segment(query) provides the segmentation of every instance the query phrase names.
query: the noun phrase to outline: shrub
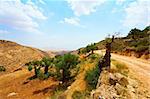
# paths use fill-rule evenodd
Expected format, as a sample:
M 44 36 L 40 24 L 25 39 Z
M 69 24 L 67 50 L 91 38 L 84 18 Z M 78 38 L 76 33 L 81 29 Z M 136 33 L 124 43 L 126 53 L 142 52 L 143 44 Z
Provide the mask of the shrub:
M 142 52 L 148 50 L 150 48 L 147 46 L 139 46 L 135 48 L 136 52 Z
M 96 65 L 96 67 L 92 69 L 87 71 L 86 74 L 85 79 L 89 88 L 89 90 L 95 89 L 99 78 L 100 72 L 98 65 Z
M 97 59 L 98 57 L 98 55 L 96 54 L 92 54 L 92 56 L 91 54 L 89 58 L 93 60 Z
M 6 68 L 4 66 L 0 66 L 0 72 L 2 72 L 6 71 Z
M 80 51 L 77 53 L 82 54 L 83 54 L 91 52 L 92 55 L 94 52 L 94 50 L 98 50 L 98 48 L 96 44 L 97 43 L 93 43 L 88 45 L 84 48 L 78 50 Z
M 41 72 L 43 71 L 39 71 L 38 75 L 37 75 L 40 80 L 43 80 L 48 79 L 48 78 L 50 74 L 49 73 L 45 74 Z
M 30 71 L 33 69 L 31 64 L 30 66 L 29 64 L 28 69 Z
M 98 50 L 98 46 L 97 48 L 96 43 L 88 45 L 86 47 L 86 52 L 90 52 L 91 51 L 93 55 L 94 51 L 94 50 Z

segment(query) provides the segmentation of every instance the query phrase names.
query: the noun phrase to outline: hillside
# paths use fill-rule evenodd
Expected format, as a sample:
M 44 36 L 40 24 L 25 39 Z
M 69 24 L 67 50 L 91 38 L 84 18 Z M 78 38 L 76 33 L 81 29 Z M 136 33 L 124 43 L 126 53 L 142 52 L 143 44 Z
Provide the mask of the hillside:
M 144 30 L 132 29 L 126 37 L 115 38 L 112 44 L 111 63 L 109 71 L 104 64 L 100 62 L 104 60 L 105 48 L 105 44 L 111 40 L 111 37 L 99 42 L 89 45 L 86 47 L 76 51 L 57 51 L 53 52 L 49 51 L 42 51 L 38 49 L 21 45 L 14 42 L 4 40 L 0 40 L 0 66 L 4 66 L 6 68 L 6 72 L 0 72 L 0 98 L 5 99 L 9 98 L 14 99 L 18 98 L 41 99 L 48 99 L 46 98 L 55 99 L 96 99 L 100 98 L 115 99 L 123 98 L 128 99 L 145 99 L 150 98 L 150 79 L 149 72 L 150 68 L 149 66 L 150 62 L 148 60 L 138 59 L 139 58 L 149 59 L 149 46 L 150 44 L 149 39 L 149 35 L 150 31 L 148 26 Z M 103 64 L 102 72 L 100 67 Z M 46 56 L 52 56 L 50 57 L 44 57 Z M 134 55 L 136 57 L 130 57 Z
M 21 45 L 14 42 L 4 40 L 0 40 L 0 65 L 5 67 L 6 68 L 6 72 L 11 72 L 21 67 L 26 63 L 33 60 L 38 60 L 45 56 L 48 56 L 53 54 L 48 54 L 45 52 L 35 48 L 24 46 Z
M 140 58 L 148 59 L 150 54 L 149 50 L 150 40 L 149 42 L 150 38 L 150 26 L 147 26 L 144 30 L 136 29 L 137 28 L 131 29 L 131 30 L 126 37 L 116 37 L 112 45 L 112 52 L 128 56 L 134 56 L 138 58 L 142 57 Z M 97 43 L 96 44 L 96 45 L 100 50 L 105 49 L 105 45 L 107 41 L 108 42 L 112 39 L 110 38 L 106 38 L 106 39 L 101 41 Z

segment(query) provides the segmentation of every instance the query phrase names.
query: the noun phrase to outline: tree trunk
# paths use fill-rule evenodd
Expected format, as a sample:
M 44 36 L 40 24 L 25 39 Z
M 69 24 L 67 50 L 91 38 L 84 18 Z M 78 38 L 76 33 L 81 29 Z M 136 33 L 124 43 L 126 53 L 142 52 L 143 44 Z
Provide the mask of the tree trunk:
M 35 78 L 37 78 L 37 70 L 36 66 L 34 66 Z
M 94 53 L 93 49 L 92 51 L 92 55 Z
M 65 80 L 65 72 L 63 68 L 62 73 L 62 81 L 64 84 Z
M 45 66 L 44 70 L 44 74 L 47 74 L 48 72 L 48 66 Z

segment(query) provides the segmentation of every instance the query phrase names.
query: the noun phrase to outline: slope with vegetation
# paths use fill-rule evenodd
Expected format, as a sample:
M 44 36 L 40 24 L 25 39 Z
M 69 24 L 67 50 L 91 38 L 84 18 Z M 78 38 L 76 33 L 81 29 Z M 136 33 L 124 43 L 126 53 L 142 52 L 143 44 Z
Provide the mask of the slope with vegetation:
M 116 53 L 129 56 L 134 56 L 138 58 L 140 57 L 146 59 L 148 59 L 150 54 L 149 50 L 150 50 L 149 48 L 150 44 L 150 26 L 148 26 L 143 30 L 137 29 L 135 28 L 130 31 L 126 37 L 121 37 L 115 38 L 115 39 L 112 45 L 112 50 L 115 54 Z M 106 38 L 106 39 L 101 41 L 97 43 L 96 44 L 98 48 L 99 49 L 101 50 L 106 48 L 105 47 L 104 45 L 112 39 L 110 38 Z
M 8 73 L 0 76 L 0 98 L 13 98 L 11 99 L 20 98 L 24 98 L 39 99 L 43 98 L 58 99 L 93 99 L 104 98 L 112 99 L 116 98 L 135 99 L 150 98 L 149 87 L 145 87 L 150 85 L 149 76 L 149 72 L 150 68 L 148 66 L 150 62 L 138 61 L 134 62 L 128 61 L 132 59 L 131 58 L 120 56 L 116 54 L 112 54 L 111 64 L 110 68 L 106 68 L 106 66 L 102 66 L 101 59 L 105 64 L 107 60 L 103 57 L 108 57 L 110 60 L 110 55 L 102 56 L 104 52 L 99 50 L 105 49 L 106 43 L 112 44 L 112 52 L 122 54 L 129 55 L 136 55 L 136 57 L 143 57 L 147 60 L 149 53 L 149 39 L 150 27 L 146 27 L 144 30 L 132 29 L 129 34 L 125 37 L 115 38 L 113 43 L 108 43 L 111 42 L 111 38 L 107 38 L 107 39 L 97 43 L 87 45 L 85 48 L 82 48 L 77 51 L 62 53 L 51 58 L 47 53 L 37 49 L 23 46 L 13 42 L 2 40 L 0 42 L 0 74 L 7 72 Z M 111 51 L 111 47 L 109 51 Z M 24 66 L 24 68 L 20 67 Z M 142 79 L 142 81 L 139 80 Z
M 8 72 L 12 72 L 15 71 L 15 70 L 20 68 L 26 63 L 32 60 L 36 60 L 40 59 L 45 56 L 48 56 L 48 54 L 43 51 L 39 50 L 39 49 L 23 46 L 14 42 L 4 40 L 0 40 L 0 65 L 4 66 L 6 70 L 4 71 Z

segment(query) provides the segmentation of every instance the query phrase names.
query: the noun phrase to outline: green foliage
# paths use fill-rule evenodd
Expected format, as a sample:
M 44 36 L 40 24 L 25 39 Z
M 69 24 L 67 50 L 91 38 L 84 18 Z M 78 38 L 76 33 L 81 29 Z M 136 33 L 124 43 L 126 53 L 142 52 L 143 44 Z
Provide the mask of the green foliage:
M 62 56 L 58 56 L 55 60 L 55 64 L 57 72 L 56 75 L 57 73 L 57 78 L 62 81 L 64 82 L 68 81 L 71 77 L 71 70 L 76 67 L 76 66 L 79 62 L 78 57 L 69 53 L 70 54 L 65 54 Z
M 112 42 L 112 47 L 111 51 L 118 53 L 123 53 L 128 55 L 128 53 L 134 53 L 132 52 L 136 53 L 134 55 L 137 57 L 142 57 L 140 56 L 145 55 L 149 54 L 149 53 L 148 49 L 150 44 L 149 40 L 150 34 L 150 26 L 148 26 L 143 30 L 137 29 L 135 28 L 130 31 L 126 37 L 115 38 L 113 44 Z M 105 42 L 110 42 L 111 38 L 106 38 L 105 40 L 101 41 L 96 44 L 97 45 L 99 49 L 105 49 L 105 46 L 103 46 L 107 43 Z
M 87 53 L 92 52 L 92 55 L 94 50 L 98 50 L 98 48 L 96 44 L 97 43 L 93 43 L 88 45 L 84 48 L 80 49 L 79 50 L 79 55 L 80 53 L 83 54 Z
M 90 90 L 95 89 L 99 78 L 100 73 L 98 65 L 96 65 L 96 67 L 92 69 L 87 71 L 86 74 L 85 79 L 88 85 L 89 89 Z
M 132 28 L 127 37 L 129 38 L 136 39 L 141 37 L 142 36 L 141 33 L 142 31 L 138 29 L 134 28 L 133 30 Z
M 50 66 L 52 63 L 54 59 L 53 58 L 45 57 L 43 59 L 42 57 L 41 64 L 43 66 Z
M 48 72 L 48 69 L 50 65 L 52 67 L 54 59 L 52 58 L 45 57 L 41 60 L 41 64 L 44 68 L 45 66 L 44 73 L 45 74 L 49 73 Z
M 32 65 L 29 65 L 28 68 L 29 72 L 30 71 L 33 69 Z
M 127 36 L 127 38 L 131 38 L 135 40 L 136 39 L 147 37 L 149 36 L 148 31 L 150 31 L 149 25 L 148 28 L 147 26 L 144 30 L 140 30 L 135 28 L 131 30 Z
M 47 79 L 49 77 L 50 73 L 48 71 L 50 65 L 52 68 L 54 58 L 53 60 L 53 58 L 43 57 L 45 58 L 41 58 L 43 59 L 39 61 L 39 60 L 29 62 L 24 65 L 28 66 L 28 70 L 31 71 L 33 68 L 34 70 L 35 75 L 34 78 L 38 78 L 44 80 L 42 79 Z M 43 66 L 44 68 L 44 73 L 40 70 Z
M 138 52 L 143 52 L 149 49 L 149 47 L 147 46 L 139 46 L 135 48 L 135 51 Z
M 143 46 L 149 46 L 150 45 L 149 38 L 145 37 L 145 38 L 138 40 L 133 41 L 128 44 L 130 47 L 134 47 Z
M 2 72 L 6 71 L 6 68 L 4 66 L 0 66 L 0 72 Z
M 82 50 L 81 48 L 80 53 L 83 54 L 87 53 L 87 49 L 85 48 L 83 49 Z
M 119 51 L 119 52 L 124 50 L 126 48 L 126 44 L 124 43 L 125 42 L 119 39 L 116 39 L 115 42 L 112 43 L 112 51 Z
M 93 60 L 94 60 L 98 58 L 98 55 L 97 54 L 93 54 L 88 57 Z
M 37 75 L 40 80 L 43 80 L 48 79 L 48 78 L 50 74 L 49 73 L 45 74 L 41 72 L 43 71 L 39 70 L 38 75 Z
M 86 46 L 86 51 L 88 52 L 92 51 L 93 54 L 93 51 L 98 49 L 95 43 L 93 44 L 89 44 L 91 45 Z

